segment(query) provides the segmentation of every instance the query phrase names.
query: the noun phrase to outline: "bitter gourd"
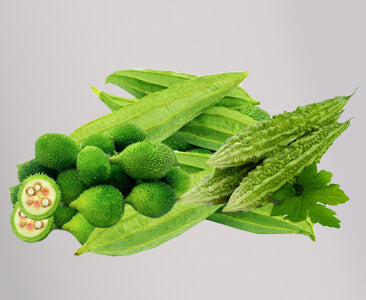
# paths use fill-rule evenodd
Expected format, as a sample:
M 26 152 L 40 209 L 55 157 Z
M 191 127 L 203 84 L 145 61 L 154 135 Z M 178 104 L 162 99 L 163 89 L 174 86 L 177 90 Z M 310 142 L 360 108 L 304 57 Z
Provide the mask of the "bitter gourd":
M 229 201 L 223 210 L 224 212 L 247 211 L 268 203 L 270 195 L 277 190 L 287 182 L 292 182 L 294 178 L 300 174 L 305 167 L 315 162 L 319 162 L 323 155 L 339 135 L 349 127 L 350 121 L 343 123 L 334 123 L 301 138 L 297 140 L 290 145 L 265 160 L 245 177 L 239 186 L 230 197 Z
M 278 115 L 269 120 L 258 122 L 256 126 L 249 126 L 243 131 L 235 135 L 226 142 L 211 158 L 207 163 L 219 168 L 237 166 L 252 162 L 258 161 L 278 151 L 279 147 L 284 147 L 306 133 L 320 128 L 337 120 L 341 112 L 351 96 L 338 97 L 320 102 L 311 104 L 301 107 L 290 113 L 288 112 Z
M 197 204 L 215 205 L 220 204 L 226 203 L 231 195 L 238 186 L 244 177 L 247 176 L 248 172 L 252 170 L 255 164 L 249 164 L 249 165 L 237 167 L 221 169 L 216 169 L 215 172 L 205 176 L 195 187 L 181 197 L 181 201 L 188 203 Z

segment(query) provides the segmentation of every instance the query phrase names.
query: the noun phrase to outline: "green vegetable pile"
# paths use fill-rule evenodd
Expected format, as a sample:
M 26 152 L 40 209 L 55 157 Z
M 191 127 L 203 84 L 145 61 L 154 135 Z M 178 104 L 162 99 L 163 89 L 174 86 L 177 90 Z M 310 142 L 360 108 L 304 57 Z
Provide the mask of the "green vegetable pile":
M 74 253 L 80 255 L 87 252 L 115 256 L 132 254 L 155 247 L 177 236 L 205 219 L 242 230 L 260 234 L 304 234 L 315 240 L 313 224 L 318 223 L 325 226 L 340 227 L 340 222 L 327 206 L 344 203 L 349 199 L 337 185 L 330 183 L 332 174 L 325 171 L 318 172 L 316 165 L 338 136 L 349 127 L 350 121 L 339 123 L 338 119 L 350 97 L 338 97 L 309 105 L 272 117 L 257 106 L 259 102 L 255 100 L 239 85 L 248 73 L 227 73 L 197 77 L 193 75 L 157 70 L 134 69 L 115 72 L 106 78 L 106 83 L 116 84 L 136 98 L 127 98 L 109 94 L 92 87 L 98 98 L 113 111 L 82 126 L 68 136 L 56 133 L 43 134 L 35 143 L 35 158 L 18 166 L 19 184 L 9 189 L 13 209 L 10 221 L 14 234 L 23 241 L 32 242 L 41 241 L 54 229 L 69 231 L 83 246 Z

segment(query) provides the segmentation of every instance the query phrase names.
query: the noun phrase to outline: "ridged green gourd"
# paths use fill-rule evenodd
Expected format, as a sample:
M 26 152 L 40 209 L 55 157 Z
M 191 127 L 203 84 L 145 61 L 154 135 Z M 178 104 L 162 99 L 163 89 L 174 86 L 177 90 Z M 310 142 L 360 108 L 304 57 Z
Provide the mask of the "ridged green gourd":
M 62 229 L 67 231 L 71 233 L 82 245 L 86 242 L 93 231 L 94 231 L 95 227 L 89 223 L 86 219 L 81 213 L 77 213 L 69 222 L 65 223 L 62 227 Z
M 238 166 L 251 162 L 256 162 L 278 151 L 279 147 L 284 147 L 306 133 L 313 131 L 333 122 L 337 121 L 344 107 L 352 95 L 345 97 L 337 97 L 317 103 L 310 104 L 302 107 L 299 107 L 294 111 L 290 113 L 286 112 L 276 116 L 269 120 L 260 121 L 256 126 L 249 126 L 243 131 L 235 135 L 226 142 L 211 158 L 207 163 L 218 168 Z
M 323 155 L 339 135 L 349 127 L 350 121 L 343 123 L 334 123 L 301 138 L 300 138 L 287 147 L 282 149 L 272 156 L 266 159 L 245 177 L 239 186 L 230 197 L 229 201 L 223 210 L 224 212 L 247 211 L 257 207 L 263 206 L 269 202 L 271 194 L 277 190 L 287 182 L 292 182 L 294 178 L 300 174 L 305 167 L 315 162 L 319 162 Z
M 111 167 L 107 155 L 100 149 L 96 147 L 92 146 L 86 146 L 80 153 L 77 159 L 77 168 L 80 177 L 86 186 L 90 186 L 105 182 L 109 178 Z
M 206 163 L 209 159 L 211 156 L 211 154 L 200 153 L 194 152 L 188 152 L 174 151 L 175 155 L 176 156 L 181 168 L 185 171 L 189 173 L 195 173 L 200 172 L 204 170 L 209 170 L 214 171 L 213 167 L 206 164 Z
M 176 132 L 183 126 L 201 114 L 206 110 L 220 101 L 224 95 L 230 91 L 242 81 L 247 75 L 246 71 L 241 73 L 227 73 L 200 77 L 185 81 L 178 85 L 174 85 L 164 90 L 147 95 L 143 100 L 139 101 L 93 121 L 75 130 L 70 136 L 77 141 L 81 142 L 91 134 L 109 131 L 112 128 L 120 124 L 127 123 L 132 123 L 137 125 L 146 131 L 148 137 L 152 140 L 161 142 Z
M 35 174 L 44 174 L 54 179 L 56 179 L 57 175 L 57 171 L 43 166 L 35 159 L 33 159 L 29 161 L 19 165 L 17 165 L 17 167 L 18 179 L 20 183 L 28 177 Z
M 172 187 L 174 191 L 177 198 L 178 198 L 190 189 L 191 185 L 191 175 L 182 169 L 180 168 L 172 168 L 166 175 L 163 180 L 170 186 Z
M 58 175 L 56 183 L 58 185 L 62 195 L 62 202 L 67 205 L 74 200 L 79 197 L 79 196 L 83 191 L 87 189 L 87 187 L 81 179 L 77 170 L 75 169 L 70 169 L 62 172 Z
M 217 151 L 223 144 L 226 140 L 235 134 L 242 131 L 247 127 L 256 125 L 257 121 L 242 113 L 225 107 L 219 107 L 215 106 L 205 111 L 202 115 L 188 123 L 172 136 L 174 138 L 196 146 Z
M 74 140 L 67 136 L 62 134 L 54 133 L 47 133 L 49 134 L 44 134 L 38 138 L 35 144 L 35 155 L 37 160 L 42 166 L 46 167 L 60 171 L 71 168 L 75 167 L 76 163 L 77 157 L 80 151 L 80 147 Z
M 125 90 L 137 98 L 141 98 L 149 94 L 157 92 L 182 82 L 197 78 L 197 76 L 189 74 L 161 70 L 141 69 L 131 69 L 129 70 L 124 70 L 115 72 L 107 77 L 106 82 L 114 84 Z M 225 97 L 216 105 L 233 108 L 243 108 L 252 105 L 256 105 L 260 103 L 255 100 L 241 87 L 237 86 L 231 91 L 226 93 Z
M 69 206 L 78 210 L 88 221 L 88 222 L 94 226 L 103 228 L 110 227 L 117 223 L 121 218 L 123 214 L 124 210 L 124 200 L 123 196 L 120 191 L 115 188 L 111 186 L 105 185 L 100 185 L 91 188 L 83 192 L 79 197 L 79 198 L 71 202 Z
M 17 197 L 20 210 L 28 217 L 37 220 L 42 220 L 48 218 L 55 212 L 59 205 L 61 200 L 61 193 L 59 188 L 55 181 L 51 178 L 46 175 L 42 174 L 36 174 L 29 177 L 22 182 L 18 192 L 18 196 Z
M 76 209 L 70 207 L 62 206 L 64 207 L 60 207 L 55 211 L 54 216 L 54 222 L 56 229 L 61 229 L 63 225 L 70 221 L 74 216 L 78 213 Z
M 121 152 L 123 150 L 128 146 L 134 143 L 140 142 L 146 139 L 148 137 L 147 136 L 144 130 L 143 130 L 138 126 L 134 124 L 126 123 L 113 127 L 110 131 L 110 133 L 115 143 L 116 148 L 117 152 Z
M 149 141 L 145 141 L 136 143 L 129 146 L 117 156 L 110 158 L 110 161 L 114 164 L 120 165 L 129 176 L 135 179 L 148 180 L 159 179 L 165 176 L 170 169 L 175 165 L 176 159 L 173 151 L 167 145 L 160 143 Z
M 47 237 L 52 230 L 53 226 L 53 221 L 54 221 L 53 217 L 47 219 L 39 220 L 35 220 L 28 217 L 21 211 L 17 204 L 16 204 L 12 212 L 10 220 L 11 226 L 14 233 L 18 238 L 28 243 L 40 241 Z
M 162 182 L 144 182 L 134 187 L 133 189 L 126 199 L 126 202 L 133 206 L 133 208 L 141 214 L 153 218 L 157 218 L 162 216 L 170 211 L 174 205 L 176 200 L 174 192 L 172 187 Z
M 253 168 L 255 164 L 249 164 L 251 165 L 244 166 L 221 169 L 217 169 L 212 173 L 206 176 L 193 188 L 181 197 L 181 201 L 188 203 L 197 204 L 215 205 L 220 204 L 226 203 L 234 191 L 239 185 L 242 180 Z
M 91 135 L 82 142 L 81 147 L 84 148 L 87 146 L 94 146 L 102 150 L 108 155 L 110 156 L 114 154 L 115 150 L 115 144 L 113 139 L 111 135 L 107 133 L 101 134 L 103 133 L 96 133 L 98 134 L 93 134 Z

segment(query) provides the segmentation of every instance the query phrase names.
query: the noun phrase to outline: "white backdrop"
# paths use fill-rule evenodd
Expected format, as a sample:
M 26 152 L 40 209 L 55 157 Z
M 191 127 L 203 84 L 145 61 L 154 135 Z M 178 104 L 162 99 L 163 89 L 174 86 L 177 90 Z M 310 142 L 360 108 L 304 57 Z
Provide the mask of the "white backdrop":
M 222 299 L 364 299 L 365 246 L 365 139 L 365 34 L 364 1 L 134 1 L 33 1 L 0 1 L 0 135 L 1 141 L 0 224 L 1 250 L 0 267 L 0 298 L 5 299 Z M 205 221 L 177 238 L 157 248 L 128 257 L 107 257 L 90 254 L 75 258 L 73 254 L 79 243 L 67 232 L 55 231 L 42 243 L 27 244 L 13 237 L 9 223 L 11 208 L 7 187 L 16 184 L 16 165 L 33 157 L 35 139 L 44 132 L 58 132 L 67 134 L 84 123 L 109 112 L 90 90 L 91 85 L 119 94 L 119 88 L 104 86 L 104 78 L 115 70 L 138 67 L 175 70 L 199 75 L 232 71 L 249 71 L 249 76 L 242 85 L 255 98 L 261 101 L 261 106 L 272 114 L 338 95 L 348 95 L 359 85 L 359 90 L 346 107 L 343 119 L 354 117 L 351 127 L 335 143 L 324 157 L 319 167 L 334 173 L 333 181 L 340 184 L 351 199 L 347 204 L 335 208 L 343 224 L 340 230 L 316 226 L 317 243 L 304 236 L 256 235 Z

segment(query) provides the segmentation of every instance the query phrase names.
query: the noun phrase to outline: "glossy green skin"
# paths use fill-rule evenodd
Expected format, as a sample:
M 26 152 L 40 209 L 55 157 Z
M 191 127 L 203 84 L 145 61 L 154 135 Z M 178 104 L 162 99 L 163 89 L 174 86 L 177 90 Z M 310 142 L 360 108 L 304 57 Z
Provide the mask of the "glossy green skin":
M 62 228 L 62 226 L 68 222 L 77 214 L 77 210 L 73 208 L 64 206 L 66 207 L 60 207 L 55 211 L 54 216 L 54 223 L 56 228 L 58 229 Z
M 15 214 L 17 213 L 18 209 L 18 205 L 16 204 L 13 209 L 10 219 L 11 226 L 14 234 L 20 239 L 23 241 L 30 243 L 40 241 L 46 238 L 52 230 L 53 228 L 54 218 L 52 217 L 48 219 L 47 228 L 38 235 L 33 237 L 28 237 L 23 235 L 18 231 L 17 226 L 14 221 Z
M 70 169 L 64 171 L 60 173 L 59 174 L 56 182 L 60 189 L 62 196 L 62 202 L 66 204 L 67 205 L 74 200 L 79 197 L 79 196 L 83 191 L 87 189 L 87 187 L 81 179 L 76 169 Z
M 57 175 L 57 171 L 43 166 L 39 164 L 39 162 L 35 159 L 33 159 L 29 161 L 19 165 L 17 165 L 18 179 L 20 183 L 28 177 L 35 174 L 45 174 L 54 179 L 56 179 Z
M 129 176 L 135 179 L 148 180 L 159 179 L 165 176 L 170 169 L 176 164 L 176 159 L 173 151 L 169 147 L 164 144 L 150 141 L 144 141 L 142 142 L 136 143 L 129 146 L 121 153 L 117 156 L 110 158 L 110 161 L 114 164 L 120 165 Z
M 71 168 L 75 167 L 76 163 L 77 157 L 80 151 L 80 147 L 74 140 L 69 137 L 65 135 L 54 133 L 45 134 L 38 138 L 35 144 L 35 155 L 37 160 L 42 166 L 46 167 L 60 171 Z
M 70 203 L 70 207 L 74 208 L 80 212 L 87 220 L 91 224 L 96 227 L 102 227 L 100 228 L 110 227 L 117 223 L 121 218 L 123 214 L 124 210 L 124 200 L 123 196 L 120 191 L 115 188 L 111 186 L 105 185 L 100 185 L 91 188 L 85 191 L 81 194 L 79 198 Z
M 208 108 L 214 105 L 221 100 L 224 95 L 242 81 L 246 77 L 247 73 L 226 73 L 222 74 L 205 76 L 185 81 L 178 85 L 173 86 L 164 90 L 145 96 L 143 101 L 138 101 L 112 113 L 95 120 L 81 127 L 73 132 L 70 136 L 77 141 L 81 142 L 91 134 L 109 131 L 112 128 L 120 124 L 127 123 L 132 123 L 137 125 L 146 131 L 147 135 L 151 140 L 158 141 L 163 141 L 177 131 L 183 126 L 201 114 Z
M 286 112 L 271 119 L 262 121 L 255 126 L 249 126 L 243 131 L 235 135 L 226 142 L 211 158 L 208 162 L 210 165 L 221 168 L 237 166 L 252 162 L 256 162 L 277 152 L 281 148 L 285 147 L 293 141 L 307 133 L 321 128 L 338 120 L 340 114 L 350 97 L 338 97 L 320 102 L 307 105 L 303 107 L 299 107 L 291 113 Z
M 95 227 L 89 223 L 86 219 L 81 213 L 77 213 L 71 220 L 66 223 L 62 226 L 62 229 L 68 231 L 82 244 L 84 244 L 88 239 L 92 232 L 94 231 Z
M 156 218 L 160 217 L 164 215 L 170 211 L 174 205 L 176 201 L 174 190 L 170 186 L 165 183 L 161 182 L 144 182 L 134 187 L 130 194 L 126 199 L 126 202 L 133 206 L 133 208 L 141 214 L 152 218 Z
M 117 152 L 121 152 L 123 150 L 128 146 L 134 143 L 140 142 L 146 139 L 148 137 L 147 136 L 144 130 L 143 130 L 138 126 L 134 124 L 126 123 L 113 127 L 110 131 L 111 136 L 114 140 L 116 146 Z
M 115 145 L 112 136 L 108 134 L 104 134 L 98 133 L 100 134 L 95 134 L 91 135 L 82 142 L 81 147 L 84 148 L 87 146 L 94 146 L 102 150 L 108 155 L 110 156 L 114 154 L 115 150 Z
M 37 174 L 30 176 L 22 182 L 19 189 L 17 198 L 19 198 L 17 202 L 21 211 L 28 217 L 35 220 L 41 220 L 46 219 L 52 216 L 59 206 L 61 201 L 61 192 L 58 186 L 54 180 L 48 176 L 43 174 Z M 24 205 L 20 199 L 23 192 L 29 182 L 36 179 L 41 181 L 45 181 L 49 182 L 54 189 L 56 193 L 56 195 L 55 199 L 53 199 L 52 205 L 48 211 L 42 214 L 38 215 L 36 215 L 30 212 L 29 211 L 25 205 L 24 207 Z
M 125 196 L 130 192 L 135 184 L 134 180 L 126 174 L 121 166 L 111 164 L 111 172 L 109 177 L 107 181 L 106 182 L 107 185 L 110 185 L 116 188 Z
M 184 81 L 191 80 L 198 77 L 194 75 L 161 70 L 141 69 L 132 69 L 128 70 L 124 70 L 115 72 L 107 77 L 106 82 L 114 84 L 120 87 L 136 97 L 141 98 L 147 95 L 167 88 L 180 83 Z M 247 92 L 239 86 L 236 86 L 232 91 L 228 92 L 218 104 L 218 105 L 232 108 L 239 108 L 244 107 L 247 105 L 257 105 L 259 102 L 251 98 Z
M 77 169 L 79 173 L 79 176 L 86 186 L 96 185 L 103 182 L 107 181 L 110 175 L 111 167 L 107 155 L 100 149 L 96 147 L 92 146 L 86 146 L 80 153 L 77 159 Z
M 130 205 L 126 205 L 126 209 L 124 217 L 114 226 L 106 229 L 97 228 L 91 235 L 83 247 L 76 251 L 75 255 L 80 255 L 87 252 L 91 252 L 99 254 L 114 256 L 129 255 L 156 247 L 165 242 L 181 234 L 205 219 L 221 206 L 201 206 L 187 205 L 178 201 L 170 212 L 159 218 L 153 218 L 147 217 L 135 211 Z
M 323 155 L 339 135 L 349 127 L 350 121 L 343 123 L 334 123 L 299 139 L 287 147 L 278 152 L 272 156 L 266 159 L 245 177 L 239 186 L 230 197 L 229 201 L 223 210 L 225 212 L 248 211 L 256 207 L 262 206 L 268 203 L 270 195 L 286 183 L 293 181 L 295 177 L 299 175 L 305 167 L 315 162 L 319 162 Z
M 178 198 L 190 189 L 191 185 L 191 178 L 190 174 L 180 168 L 172 168 L 163 179 L 168 185 L 172 187 L 174 191 L 177 198 Z

